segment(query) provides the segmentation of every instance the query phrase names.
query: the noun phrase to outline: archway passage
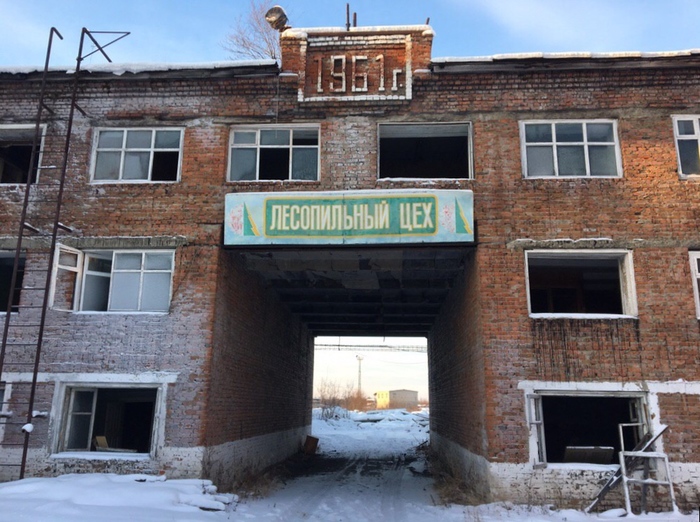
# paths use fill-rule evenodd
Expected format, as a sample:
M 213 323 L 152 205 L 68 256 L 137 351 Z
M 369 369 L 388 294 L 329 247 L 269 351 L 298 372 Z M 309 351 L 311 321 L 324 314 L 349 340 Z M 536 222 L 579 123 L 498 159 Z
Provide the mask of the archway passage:
M 341 335 L 424 336 L 428 334 L 455 280 L 464 270 L 466 256 L 472 248 L 462 245 L 432 245 L 426 246 L 359 247 L 309 247 L 250 249 L 240 250 L 247 269 L 260 275 L 268 286 L 276 292 L 282 302 L 316 335 Z

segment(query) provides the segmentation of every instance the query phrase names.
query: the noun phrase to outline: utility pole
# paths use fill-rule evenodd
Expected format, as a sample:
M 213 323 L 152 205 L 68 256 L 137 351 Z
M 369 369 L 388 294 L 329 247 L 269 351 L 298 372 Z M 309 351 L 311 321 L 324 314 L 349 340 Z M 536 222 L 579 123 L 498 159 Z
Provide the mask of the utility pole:
M 359 355 L 355 355 L 358 361 L 358 395 L 361 395 L 362 393 L 361 377 L 362 373 L 361 367 L 362 365 L 363 356 Z

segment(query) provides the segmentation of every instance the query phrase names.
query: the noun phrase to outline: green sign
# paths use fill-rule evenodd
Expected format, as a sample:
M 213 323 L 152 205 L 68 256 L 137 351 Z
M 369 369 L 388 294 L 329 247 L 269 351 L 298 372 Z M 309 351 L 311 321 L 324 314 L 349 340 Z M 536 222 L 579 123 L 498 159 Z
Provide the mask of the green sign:
M 226 195 L 225 244 L 345 244 L 473 241 L 472 216 L 473 212 L 472 193 L 468 191 L 428 191 L 376 190 L 378 191 L 279 193 L 236 193 Z

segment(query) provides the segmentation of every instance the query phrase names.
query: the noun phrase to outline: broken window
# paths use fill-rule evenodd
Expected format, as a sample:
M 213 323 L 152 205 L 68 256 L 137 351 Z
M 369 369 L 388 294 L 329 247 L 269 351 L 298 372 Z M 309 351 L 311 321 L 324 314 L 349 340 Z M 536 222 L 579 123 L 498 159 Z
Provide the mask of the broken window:
M 178 129 L 112 129 L 98 131 L 93 164 L 93 181 L 102 182 L 170 182 L 177 181 L 179 177 L 182 135 L 182 131 Z
M 168 312 L 170 302 L 174 255 L 172 251 L 89 251 L 85 252 L 60 245 L 59 247 L 52 289 L 51 303 L 54 308 L 66 310 L 124 312 Z
M 152 449 L 154 421 L 158 388 L 111 388 L 76 387 L 68 390 L 66 411 L 60 443 L 60 451 L 109 451 L 139 453 L 149 453 Z
M 12 312 L 17 312 L 20 301 L 21 291 L 23 281 L 25 262 L 25 256 L 20 257 L 14 293 L 10 297 L 11 284 L 14 262 L 14 253 L 8 252 L 0 252 L 0 313 L 5 313 L 10 305 Z
M 523 149 L 523 169 L 525 177 L 531 178 L 552 177 L 621 177 L 619 147 L 617 136 L 616 122 L 604 120 L 587 121 L 521 122 L 521 141 Z
M 379 178 L 455 179 L 466 179 L 471 177 L 471 167 L 470 124 L 466 123 L 457 124 L 379 124 Z
M 700 119 L 696 116 L 674 116 L 674 133 L 676 140 L 676 144 L 679 170 L 680 176 L 700 175 Z
M 599 395 L 541 393 L 528 395 L 528 416 L 532 435 L 536 440 L 538 463 L 564 463 L 575 462 L 597 464 L 615 464 L 618 460 L 618 454 L 621 449 L 621 432 L 624 439 L 624 448 L 629 449 L 635 447 L 643 435 L 649 431 L 644 396 Z M 620 429 L 621 424 L 626 426 Z
M 32 171 L 32 180 L 36 181 L 37 169 L 37 165 L 31 165 L 32 148 L 36 129 L 32 126 L 4 126 L 0 128 L 0 183 L 5 184 L 10 184 L 27 183 L 29 178 L 30 168 Z
M 631 258 L 631 254 L 626 252 L 610 251 L 583 252 L 579 251 L 535 251 L 527 253 L 527 268 L 529 303 L 530 314 L 593 314 L 636 315 L 636 303 L 634 297 Z
M 280 180 L 292 180 L 313 181 L 319 179 L 319 127 L 276 128 L 261 129 L 241 128 L 234 129 L 231 134 L 229 181 Z

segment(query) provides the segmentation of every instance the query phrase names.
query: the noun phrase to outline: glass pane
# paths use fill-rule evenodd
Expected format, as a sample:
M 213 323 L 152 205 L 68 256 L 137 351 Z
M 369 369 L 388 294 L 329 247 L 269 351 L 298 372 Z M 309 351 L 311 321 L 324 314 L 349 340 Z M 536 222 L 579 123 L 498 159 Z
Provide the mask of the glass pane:
M 292 179 L 301 180 L 317 180 L 317 163 L 318 153 L 316 148 L 311 148 L 309 149 L 293 149 Z
M 125 154 L 124 165 L 124 170 L 122 179 L 135 179 L 144 180 L 148 179 L 148 173 L 150 158 L 150 152 L 128 152 Z
M 75 391 L 73 398 L 73 413 L 91 413 L 93 403 L 94 391 Z
M 123 131 L 101 131 L 99 134 L 98 144 L 98 148 L 117 148 L 121 149 L 123 142 Z
M 170 287 L 171 276 L 169 272 L 166 273 L 144 273 L 141 311 L 167 311 L 169 307 Z
M 678 135 L 694 135 L 694 120 L 678 120 L 677 124 L 678 130 Z
M 155 142 L 155 148 L 164 148 L 179 149 L 180 143 L 180 138 L 181 132 L 174 130 L 172 131 L 156 131 Z
M 317 129 L 299 129 L 293 131 L 293 145 L 318 145 L 318 133 Z
M 87 311 L 106 311 L 108 302 L 110 278 L 108 277 L 86 274 L 83 292 L 83 297 L 82 310 Z
M 117 272 L 112 275 L 113 282 L 111 294 L 110 309 L 114 311 L 119 310 L 138 310 L 138 302 L 140 282 L 140 273 L 125 272 L 127 273 Z
M 71 415 L 70 434 L 65 449 L 68 450 L 89 450 L 89 435 L 90 431 L 91 415 Z
M 583 129 L 581 123 L 561 123 L 555 125 L 556 131 L 556 142 L 583 142 Z
M 121 156 L 121 152 L 97 152 L 94 179 L 97 180 L 119 180 L 119 173 Z
M 700 174 L 700 162 L 698 152 L 698 140 L 678 140 L 678 147 L 680 156 L 681 168 L 682 174 L 687 175 L 696 174 Z
M 126 148 L 151 148 L 152 131 L 140 131 L 128 131 L 127 133 Z
M 231 156 L 231 181 L 250 180 L 256 180 L 257 149 L 233 148 Z
M 256 144 L 256 131 L 235 131 L 234 134 L 234 138 L 233 143 L 237 145 L 240 144 Z
M 145 253 L 145 270 L 171 270 L 172 266 L 172 260 L 173 258 L 171 253 Z
M 588 141 L 614 143 L 613 125 L 610 123 L 592 123 L 587 125 L 587 135 Z
M 109 274 L 111 270 L 112 263 L 111 256 L 107 258 L 103 257 L 89 256 L 87 268 L 89 271 L 98 272 Z
M 554 167 L 552 147 L 548 146 L 527 146 L 527 177 L 547 177 L 554 176 Z
M 114 260 L 114 268 L 121 270 L 140 270 L 142 261 L 142 253 L 116 253 Z
M 527 124 L 525 127 L 526 142 L 533 143 L 552 142 L 552 130 L 550 124 Z
M 288 145 L 290 141 L 290 130 L 261 130 L 260 133 L 260 145 Z
M 586 176 L 584 149 L 583 146 L 565 146 L 557 148 L 558 170 L 559 176 Z
M 589 146 L 590 176 L 615 176 L 618 174 L 616 166 L 615 147 L 613 146 L 603 146 L 596 145 L 594 146 Z

